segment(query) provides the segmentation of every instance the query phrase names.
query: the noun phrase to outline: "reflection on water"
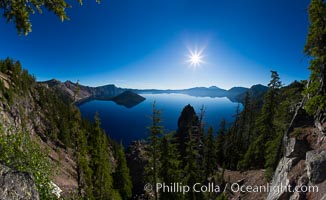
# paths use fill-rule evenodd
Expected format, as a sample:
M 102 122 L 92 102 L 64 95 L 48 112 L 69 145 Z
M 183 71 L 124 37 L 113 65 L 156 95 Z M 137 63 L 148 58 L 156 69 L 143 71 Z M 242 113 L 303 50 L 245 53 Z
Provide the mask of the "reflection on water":
M 195 97 L 183 94 L 140 94 L 147 99 L 136 106 L 131 108 L 122 107 L 111 101 L 105 101 L 93 100 L 79 106 L 83 117 L 93 120 L 96 111 L 98 112 L 101 118 L 102 126 L 110 136 L 112 138 L 118 141 L 122 140 L 124 144 L 129 144 L 131 141 L 139 139 L 144 139 L 148 136 L 148 132 L 146 128 L 151 123 L 149 116 L 151 115 L 153 102 L 156 101 L 156 107 L 162 111 L 162 124 L 167 132 L 172 131 L 177 129 L 177 122 L 183 108 L 188 104 L 192 105 L 195 109 L 197 113 L 200 112 L 200 107 L 205 106 L 205 114 L 204 119 L 206 128 L 213 126 L 215 130 L 216 130 L 221 119 L 224 118 L 229 122 L 233 122 L 233 117 L 238 103 L 232 103 L 228 98 Z

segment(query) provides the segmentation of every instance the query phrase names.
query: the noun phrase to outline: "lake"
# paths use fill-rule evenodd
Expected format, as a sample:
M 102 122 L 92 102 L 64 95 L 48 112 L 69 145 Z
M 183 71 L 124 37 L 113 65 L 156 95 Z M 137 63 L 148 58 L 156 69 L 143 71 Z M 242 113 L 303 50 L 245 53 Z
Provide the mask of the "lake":
M 93 121 L 95 113 L 98 112 L 101 120 L 102 127 L 111 138 L 117 141 L 122 141 L 126 146 L 132 141 L 147 138 L 148 134 L 147 127 L 151 125 L 151 121 L 149 117 L 151 115 L 153 102 L 156 101 L 156 105 L 157 109 L 161 110 L 162 125 L 165 127 L 166 132 L 172 131 L 177 129 L 177 122 L 183 108 L 188 104 L 192 105 L 198 114 L 201 108 L 204 104 L 205 110 L 204 122 L 206 131 L 209 126 L 213 126 L 215 133 L 222 118 L 226 119 L 228 123 L 231 123 L 238 103 L 234 103 L 225 97 L 223 98 L 200 97 L 196 97 L 183 94 L 140 94 L 147 99 L 139 104 L 131 108 L 127 108 L 110 101 L 93 100 L 85 103 L 79 106 L 82 116 L 87 118 L 92 121 Z

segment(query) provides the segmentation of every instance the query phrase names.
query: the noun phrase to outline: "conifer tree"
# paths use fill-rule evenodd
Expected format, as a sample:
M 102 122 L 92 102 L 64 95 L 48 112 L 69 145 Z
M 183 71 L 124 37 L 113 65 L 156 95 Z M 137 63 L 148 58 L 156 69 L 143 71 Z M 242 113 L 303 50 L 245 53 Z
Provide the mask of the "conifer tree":
M 234 116 L 235 120 L 233 125 L 228 131 L 226 138 L 225 146 L 224 146 L 226 154 L 225 156 L 226 160 L 226 164 L 229 169 L 236 169 L 238 161 L 242 156 L 242 151 L 241 153 L 243 139 L 242 141 L 242 133 L 240 121 L 240 104 L 238 104 L 235 115 Z
M 167 134 L 162 137 L 160 147 L 160 160 L 161 166 L 159 171 L 159 175 L 162 182 L 168 185 L 175 183 L 180 183 L 181 181 L 181 163 L 177 149 L 176 144 L 173 142 L 173 138 L 171 134 Z M 164 200 L 177 199 L 182 199 L 183 195 L 181 193 L 173 192 L 164 192 L 160 194 L 160 199 Z
M 201 176 L 202 172 L 201 174 L 199 163 L 199 157 L 198 148 L 195 140 L 192 133 L 192 131 L 190 128 L 189 133 L 189 138 L 186 144 L 186 153 L 185 162 L 186 164 L 184 172 L 185 176 L 184 184 L 189 186 L 191 187 L 197 183 L 200 183 L 204 180 Z M 187 199 L 192 200 L 198 199 L 202 199 L 203 198 L 202 193 L 196 193 L 195 191 L 191 190 L 187 193 Z
M 310 22 L 309 31 L 304 49 L 305 54 L 311 57 L 310 66 L 309 68 L 311 72 L 310 75 L 310 81 L 307 88 L 306 87 L 305 92 L 308 96 L 308 100 L 305 106 L 305 108 L 309 114 L 318 114 L 326 111 L 326 106 L 326 16 L 326 5 L 325 1 L 321 0 L 311 0 L 309 7 L 309 20 Z
M 243 152 L 248 149 L 250 142 L 251 144 L 252 136 L 252 130 L 254 125 L 253 122 L 254 122 L 253 117 L 253 108 L 249 92 L 246 92 L 246 96 L 245 96 L 243 109 L 241 113 L 240 125 L 242 134 L 242 147 L 241 151 Z
M 37 12 L 41 14 L 44 8 L 49 11 L 54 13 L 55 15 L 59 17 L 61 21 L 70 20 L 66 14 L 66 9 L 71 7 L 67 1 L 63 0 L 58 0 L 54 1 L 48 0 L 38 1 L 40 0 L 33 1 L 29 0 L 23 1 L 12 1 L 0 0 L 0 9 L 3 10 L 3 15 L 7 20 L 8 23 L 13 21 L 19 34 L 23 33 L 26 35 L 32 31 L 32 26 L 30 18 L 30 15 Z M 77 1 L 82 5 L 82 0 Z M 99 3 L 99 0 L 95 1 Z
M 97 112 L 95 118 L 95 126 L 94 131 L 91 136 L 92 137 L 91 144 L 91 158 L 90 165 L 92 169 L 93 173 L 92 182 L 93 180 L 93 194 L 95 199 L 109 199 L 113 194 L 112 187 L 111 166 L 109 158 L 108 145 L 108 140 L 106 134 L 102 130 L 100 126 L 100 120 Z
M 257 168 L 263 168 L 265 165 L 265 155 L 266 143 L 267 143 L 275 138 L 276 128 L 274 124 L 275 115 L 277 107 L 279 103 L 280 99 L 279 100 L 280 89 L 282 85 L 278 73 L 275 71 L 271 71 L 271 80 L 269 84 L 268 83 L 269 89 L 264 97 L 264 102 L 261 113 L 259 117 L 256 122 L 256 128 L 257 130 L 256 137 L 249 147 L 245 155 L 243 160 L 239 163 L 238 167 L 243 169 L 247 168 L 251 166 Z
M 217 165 L 216 152 L 216 145 L 215 140 L 213 134 L 213 129 L 211 126 L 208 130 L 205 140 L 205 146 L 204 157 L 205 177 L 206 179 L 204 180 L 207 180 L 209 176 L 213 174 L 216 170 Z
M 275 170 L 282 155 L 282 142 L 284 136 L 287 132 L 294 113 L 293 106 L 297 104 L 297 102 L 301 101 L 303 97 L 302 92 L 305 85 L 296 81 L 291 84 L 282 88 L 280 91 L 281 101 L 277 106 L 275 115 L 274 120 L 275 131 L 274 135 L 271 140 L 267 142 L 266 146 L 265 157 L 265 169 L 266 167 L 265 175 L 267 179 L 271 178 Z
M 224 164 L 225 154 L 225 148 L 224 150 L 225 143 L 226 125 L 226 120 L 224 119 L 222 119 L 219 125 L 219 129 L 217 133 L 216 140 L 216 155 L 217 163 L 221 166 L 225 165 Z
M 114 182 L 114 188 L 119 191 L 121 198 L 124 200 L 130 199 L 132 195 L 132 184 L 130 175 L 129 170 L 128 166 L 127 168 L 127 163 L 123 147 L 122 143 L 120 143 L 120 145 L 116 147 L 116 156 L 117 164 L 115 173 L 113 174 Z
M 159 152 L 159 147 L 160 141 L 159 137 L 163 134 L 163 126 L 160 125 L 161 121 L 161 111 L 156 108 L 156 102 L 154 102 L 152 108 L 152 114 L 151 118 L 152 124 L 148 127 L 149 133 L 149 162 L 147 167 L 147 171 L 149 180 L 155 188 L 158 182 L 159 163 L 159 159 L 158 159 L 160 155 Z M 154 189 L 154 194 L 155 200 L 159 199 L 158 198 L 158 193 L 156 189 Z
M 72 112 L 71 128 L 71 131 L 75 140 L 74 149 L 75 147 L 75 156 L 77 164 L 77 174 L 78 188 L 79 196 L 83 198 L 92 199 L 93 199 L 92 188 L 93 190 L 92 177 L 92 172 L 89 166 L 87 144 L 87 140 L 85 132 L 80 126 L 81 122 L 81 118 L 80 113 L 77 109 L 73 109 Z

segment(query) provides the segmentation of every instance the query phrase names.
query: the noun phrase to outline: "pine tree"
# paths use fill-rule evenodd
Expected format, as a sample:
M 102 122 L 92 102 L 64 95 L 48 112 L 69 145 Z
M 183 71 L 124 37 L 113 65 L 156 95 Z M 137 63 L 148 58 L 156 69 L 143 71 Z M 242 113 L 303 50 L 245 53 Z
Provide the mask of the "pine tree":
M 224 119 L 222 119 L 220 123 L 218 133 L 217 131 L 216 144 L 216 153 L 217 163 L 221 166 L 223 166 L 225 161 L 225 148 L 224 150 L 225 142 L 226 128 L 226 120 Z
M 205 177 L 206 179 L 204 180 L 208 180 L 208 177 L 213 174 L 216 170 L 217 165 L 216 152 L 216 145 L 215 140 L 213 134 L 213 129 L 211 126 L 208 130 L 207 135 L 205 139 L 205 146 L 204 157 Z
M 123 147 L 122 143 L 120 143 L 120 145 L 116 147 L 116 155 L 117 165 L 115 173 L 113 174 L 114 180 L 114 188 L 119 191 L 120 195 L 122 198 L 124 200 L 130 199 L 132 195 L 132 184 L 130 175 L 129 170 L 128 166 L 127 168 L 127 163 Z
M 204 104 L 200 109 L 198 120 L 198 124 L 199 128 L 198 126 L 199 134 L 199 139 L 200 141 L 204 141 L 204 136 L 205 128 L 204 130 L 205 124 L 204 119 L 205 113 L 205 109 Z
M 235 115 L 234 116 L 235 120 L 233 125 L 229 130 L 227 135 L 226 136 L 226 140 L 225 147 L 226 157 L 228 161 L 226 164 L 229 169 L 236 169 L 238 162 L 242 156 L 242 150 L 241 152 L 243 140 L 242 137 L 242 131 L 240 121 L 240 104 L 238 104 Z
M 241 151 L 243 152 L 248 149 L 250 142 L 251 144 L 252 136 L 252 130 L 254 125 L 253 114 L 253 107 L 250 96 L 249 92 L 247 92 L 245 97 L 243 109 L 241 113 L 240 125 L 242 134 L 242 147 Z
M 200 175 L 202 174 L 200 170 L 199 161 L 199 155 L 197 145 L 195 140 L 193 137 L 192 132 L 193 131 L 189 130 L 189 138 L 186 144 L 186 154 L 185 161 L 186 165 L 184 170 L 185 176 L 184 185 L 187 185 L 191 187 L 197 183 L 201 183 L 203 181 L 201 176 Z M 193 200 L 198 199 L 202 199 L 202 195 L 201 193 L 197 193 L 192 190 L 190 190 L 187 194 L 187 199 Z
M 167 134 L 162 137 L 160 147 L 160 159 L 161 167 L 159 171 L 159 175 L 161 179 L 161 181 L 167 185 L 169 185 L 173 183 L 180 183 L 181 181 L 181 163 L 177 149 L 176 145 L 173 140 L 173 138 L 171 134 Z M 160 199 L 164 200 L 177 199 L 182 199 L 183 195 L 181 193 L 173 192 L 164 192 L 160 194 Z
M 152 108 L 152 114 L 151 118 L 152 124 L 148 127 L 149 131 L 149 161 L 147 168 L 148 178 L 151 180 L 149 180 L 155 188 L 157 187 L 156 186 L 158 182 L 159 162 L 159 145 L 160 141 L 159 138 L 163 132 L 163 126 L 160 125 L 161 121 L 161 111 L 156 108 L 156 102 L 154 102 Z M 155 200 L 159 199 L 158 198 L 158 194 L 157 190 L 155 189 L 154 190 L 154 194 Z
M 312 57 L 309 68 L 311 72 L 310 75 L 310 81 L 307 88 L 305 90 L 305 94 L 309 95 L 305 108 L 309 114 L 318 114 L 326 110 L 326 16 L 326 5 L 325 1 L 321 0 L 311 0 L 309 7 L 309 20 L 310 22 L 309 31 L 304 49 L 305 55 Z
M 72 112 L 71 127 L 71 131 L 75 140 L 74 149 L 75 147 L 75 156 L 77 164 L 77 176 L 78 186 L 79 196 L 83 198 L 92 199 L 93 199 L 92 188 L 93 190 L 92 177 L 92 172 L 89 166 L 89 162 L 87 158 L 88 156 L 87 144 L 87 140 L 85 132 L 80 126 L 81 124 L 81 118 L 80 113 L 77 109 L 73 109 Z
M 79 193 L 81 197 L 89 199 L 93 199 L 93 190 L 92 175 L 92 171 L 89 165 L 89 161 L 87 157 L 88 156 L 87 151 L 87 143 L 84 130 L 80 130 L 76 139 L 79 144 L 78 143 L 77 152 L 77 173 L 78 187 Z
M 108 140 L 106 134 L 102 130 L 100 126 L 100 120 L 97 112 L 95 118 L 95 126 L 93 134 L 91 136 L 92 140 L 91 141 L 91 158 L 90 165 L 93 172 L 93 178 L 92 176 L 93 186 L 93 194 L 95 199 L 110 199 L 113 194 L 112 187 L 111 166 L 109 158 L 108 145 Z
M 279 96 L 280 98 L 280 89 L 282 85 L 278 73 L 275 71 L 271 71 L 271 80 L 269 84 L 268 83 L 269 89 L 264 97 L 264 103 L 262 108 L 262 112 L 256 122 L 256 126 L 257 132 L 254 140 L 249 147 L 245 155 L 243 160 L 239 163 L 238 167 L 244 169 L 249 167 L 262 168 L 265 166 L 265 149 L 267 148 L 266 144 L 270 141 L 274 139 L 276 135 L 276 128 L 274 122 L 276 110 L 278 105 L 280 101 Z
M 297 102 L 301 101 L 303 97 L 302 92 L 304 88 L 304 84 L 296 81 L 285 87 L 280 90 L 281 101 L 277 106 L 275 115 L 274 120 L 275 132 L 273 138 L 267 142 L 266 146 L 265 157 L 265 167 L 266 169 L 265 174 L 268 181 L 272 176 L 275 170 L 282 155 L 282 145 L 283 137 L 287 132 L 294 113 L 293 106 L 297 104 Z

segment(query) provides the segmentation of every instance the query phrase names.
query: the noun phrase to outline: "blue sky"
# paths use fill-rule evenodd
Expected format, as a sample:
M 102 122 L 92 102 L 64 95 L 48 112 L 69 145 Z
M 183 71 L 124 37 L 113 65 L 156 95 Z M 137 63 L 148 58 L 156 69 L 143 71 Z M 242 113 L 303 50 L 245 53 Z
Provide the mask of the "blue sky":
M 33 31 L 27 36 L 18 36 L 13 24 L 7 24 L 4 18 L 0 19 L 0 58 L 10 57 L 21 61 L 23 67 L 36 76 L 38 80 L 45 80 L 55 78 L 63 81 L 68 80 L 75 81 L 80 80 L 80 84 L 95 86 L 114 83 L 119 87 L 172 89 L 214 85 L 227 89 L 234 86 L 242 86 L 249 87 L 256 83 L 267 84 L 270 78 L 270 70 L 277 70 L 283 82 L 288 84 L 295 80 L 307 79 L 309 75 L 308 66 L 308 60 L 302 52 L 305 43 L 308 27 L 308 18 L 307 14 L 308 0 L 235 0 L 231 1 L 227 0 L 102 0 L 100 5 L 91 0 L 85 0 L 83 7 L 74 2 L 73 7 L 67 11 L 70 21 L 61 22 L 54 14 L 46 12 L 32 16 Z M 190 67 L 187 61 L 188 49 L 194 50 L 195 48 L 203 49 L 204 63 L 195 69 Z

